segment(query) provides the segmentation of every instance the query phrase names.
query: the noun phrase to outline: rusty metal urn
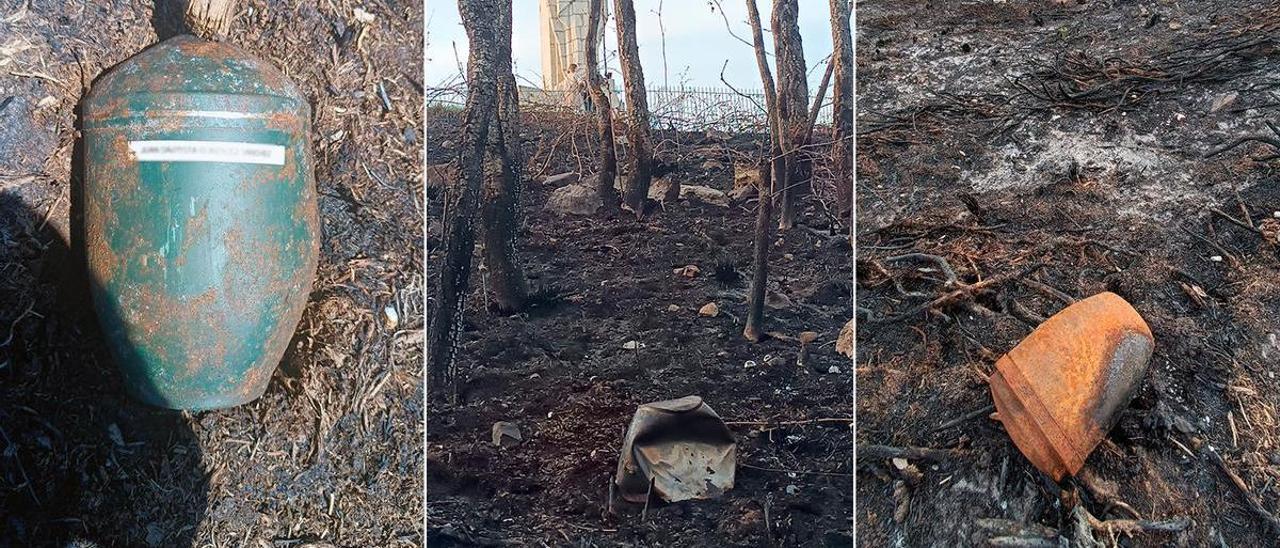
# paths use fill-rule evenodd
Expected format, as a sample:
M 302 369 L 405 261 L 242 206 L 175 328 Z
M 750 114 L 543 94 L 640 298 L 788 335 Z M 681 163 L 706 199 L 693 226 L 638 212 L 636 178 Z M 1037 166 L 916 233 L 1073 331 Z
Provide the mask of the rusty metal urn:
M 1145 321 L 1131 305 L 1119 296 L 1107 292 L 1076 302 L 1048 319 L 998 361 L 989 382 L 999 419 L 1018 448 L 1038 469 L 1056 481 L 1077 473 L 1090 453 L 1105 436 L 1140 387 L 1155 342 Z
M 181 35 L 157 44 L 118 65 L 96 82 L 83 107 L 85 248 L 95 309 L 113 358 L 123 373 L 126 389 L 139 400 L 158 406 L 194 410 L 230 407 L 253 400 L 262 395 L 294 332 L 306 304 L 317 265 L 320 228 L 309 145 L 310 107 L 299 89 L 274 67 L 230 45 Z

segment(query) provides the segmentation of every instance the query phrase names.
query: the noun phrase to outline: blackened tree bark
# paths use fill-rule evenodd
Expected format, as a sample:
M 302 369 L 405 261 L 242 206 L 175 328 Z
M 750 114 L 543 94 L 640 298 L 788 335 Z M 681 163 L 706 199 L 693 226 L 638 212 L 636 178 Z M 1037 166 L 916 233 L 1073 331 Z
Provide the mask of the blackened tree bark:
M 755 0 L 745 0 L 753 36 L 753 47 L 762 82 L 770 132 L 770 156 L 769 165 L 760 178 L 759 199 L 755 229 L 752 277 L 748 297 L 748 313 L 744 330 L 744 337 L 753 342 L 758 342 L 763 336 L 764 299 L 766 291 L 768 267 L 768 247 L 773 238 L 772 223 L 772 208 L 778 189 L 787 187 L 788 174 L 785 151 L 789 149 L 788 134 L 780 120 L 778 100 L 773 78 L 767 59 L 761 22 Z
M 811 169 L 810 163 L 802 149 L 807 144 L 808 98 L 806 67 L 798 23 L 798 0 L 774 0 L 771 21 L 777 69 L 777 108 L 783 130 L 788 134 L 790 145 L 783 151 L 787 156 L 788 183 L 780 188 L 782 194 L 779 227 L 788 230 L 794 225 L 796 204 L 801 188 L 810 178 Z
M 832 28 L 834 77 L 833 88 L 833 160 L 839 209 L 842 218 L 847 217 L 852 228 L 854 157 L 854 94 L 853 43 L 851 29 L 851 8 L 849 0 L 830 0 Z
M 512 16 L 510 2 L 504 2 L 496 13 L 489 14 L 494 20 L 497 39 L 493 44 L 496 71 L 495 80 L 497 103 L 492 129 L 489 133 L 489 152 L 497 161 L 498 169 L 488 179 L 483 211 L 485 254 L 485 263 L 489 273 L 495 308 L 501 313 L 511 313 L 523 309 L 527 299 L 527 284 L 516 250 L 517 235 L 521 220 L 520 203 L 523 175 L 523 159 L 518 128 L 519 120 L 518 89 L 512 70 L 511 36 Z
M 475 241 L 474 230 L 477 207 L 484 182 L 484 157 L 492 120 L 497 106 L 498 41 L 497 22 L 493 16 L 502 2 L 498 0 L 459 0 L 459 10 L 470 44 L 468 59 L 468 99 L 463 113 L 462 134 L 460 139 L 459 164 L 462 180 L 446 198 L 445 252 L 431 315 L 428 338 L 428 365 L 431 384 L 436 387 L 432 394 L 443 395 L 447 391 L 441 389 L 453 368 L 463 316 L 463 301 L 467 292 Z
M 645 82 L 638 51 L 634 6 L 632 0 L 614 0 L 619 48 L 619 55 L 627 103 L 627 139 L 631 148 L 630 163 L 630 173 L 623 198 L 624 202 L 638 217 L 642 216 L 651 180 L 652 160 L 652 149 Z
M 597 174 L 597 182 L 599 195 L 604 207 L 616 210 L 620 198 L 614 186 L 617 170 L 615 143 L 613 135 L 613 114 L 609 99 L 603 87 L 604 82 L 599 69 L 599 52 L 597 46 L 599 42 L 599 33 L 603 25 L 602 21 L 604 6 L 603 0 L 589 0 L 589 20 L 586 41 L 585 67 L 588 79 L 589 91 L 595 111 L 600 142 L 600 163 Z
M 785 173 L 784 164 L 779 159 L 763 162 L 759 165 L 760 176 L 759 199 L 754 229 L 752 277 L 748 295 L 748 314 L 743 334 L 745 338 L 753 342 L 759 342 L 763 336 L 763 323 L 764 307 L 767 279 L 769 246 L 773 237 L 773 226 L 772 219 L 773 199 L 769 198 L 774 173 Z

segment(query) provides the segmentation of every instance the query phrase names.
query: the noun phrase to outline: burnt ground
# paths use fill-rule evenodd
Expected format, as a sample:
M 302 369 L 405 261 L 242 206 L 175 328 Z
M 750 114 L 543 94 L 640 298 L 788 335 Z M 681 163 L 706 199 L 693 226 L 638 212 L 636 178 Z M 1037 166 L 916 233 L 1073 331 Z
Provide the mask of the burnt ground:
M 798 343 L 775 339 L 752 345 L 742 337 L 755 202 L 718 206 L 690 198 L 667 204 L 641 223 L 629 214 L 562 217 L 543 209 L 554 186 L 542 184 L 546 175 L 569 171 L 592 173 L 594 142 L 590 121 L 524 117 L 524 142 L 528 178 L 522 200 L 526 216 L 518 248 L 536 294 L 533 309 L 508 317 L 488 312 L 478 288 L 467 301 L 456 404 L 448 402 L 449 386 L 432 386 L 428 420 L 428 543 L 434 546 L 506 545 L 564 546 L 849 546 L 852 509 L 852 432 L 847 422 L 776 423 L 824 418 L 848 419 L 852 411 L 851 360 L 834 351 L 834 340 L 851 313 L 850 249 L 846 237 L 828 237 L 832 226 L 821 204 L 832 203 L 829 183 L 804 201 L 802 219 L 814 232 L 798 228 L 781 234 L 771 249 L 770 289 L 789 298 L 792 305 L 768 311 L 767 329 L 792 337 L 807 329 L 821 333 L 808 367 L 797 367 Z M 699 395 L 728 422 L 755 421 L 769 424 L 731 424 L 739 448 L 736 486 L 719 499 L 644 506 L 607 499 L 624 432 L 638 404 L 690 395 Z M 729 191 L 733 187 L 733 153 L 759 154 L 751 137 L 661 132 L 655 137 L 668 179 Z M 429 132 L 428 163 L 446 163 L 456 154 L 457 112 L 428 110 Z M 429 167 L 428 265 L 442 258 L 440 188 L 433 188 Z M 514 421 L 522 431 L 524 443 L 506 450 L 491 444 L 491 427 L 495 421 Z M 708 302 L 718 302 L 720 316 L 699 318 L 698 309 Z M 672 271 L 690 264 L 700 267 L 700 275 L 687 279 Z M 637 351 L 622 348 L 628 340 L 644 343 Z
M 1204 154 L 1243 135 L 1267 133 L 1265 121 L 1280 122 L 1280 4 L 1274 2 L 865 2 L 858 12 L 859 143 L 858 222 L 858 443 L 934 449 L 893 464 L 889 450 L 861 453 L 857 471 L 858 537 L 867 546 L 996 545 L 994 537 L 1024 534 L 1023 545 L 1090 545 L 1091 540 L 1119 546 L 1275 546 L 1279 537 L 1210 457 L 1216 451 L 1264 509 L 1280 509 L 1279 381 L 1280 256 L 1272 229 L 1280 210 L 1280 162 L 1254 160 L 1274 152 L 1256 142 L 1208 159 Z M 1025 280 L 1041 282 L 1077 298 L 1112 290 L 1131 302 L 1151 326 L 1157 347 L 1138 395 L 1087 461 L 1081 479 L 1054 485 L 1035 470 L 986 411 L 992 400 L 985 380 L 996 359 L 1064 304 Z M 898 322 L 877 322 L 942 293 L 942 273 L 931 263 L 888 260 L 911 251 L 941 256 L 967 284 L 1043 263 L 1034 274 L 992 286 L 989 291 Z M 1077 533 L 1071 511 L 1077 499 L 1096 518 L 1174 521 L 1179 532 Z M 1216 208 L 1255 230 L 1237 226 L 1209 209 Z
M 323 232 L 319 273 L 298 331 L 264 398 L 239 408 L 194 414 L 163 411 L 129 400 L 104 345 L 89 304 L 74 219 L 78 214 L 77 107 L 86 87 L 103 71 L 173 32 L 172 6 L 164 3 L 156 15 L 151 1 L 2 0 L 0 16 L 0 546 L 63 545 L 71 541 L 113 546 L 270 545 L 417 546 L 422 541 L 422 246 L 420 138 L 422 8 L 419 2 L 390 0 L 361 3 L 377 19 L 358 23 L 351 2 L 245 1 L 228 40 L 274 63 L 299 84 L 314 109 L 312 142 Z M 399 313 L 396 326 L 384 320 L 387 306 Z

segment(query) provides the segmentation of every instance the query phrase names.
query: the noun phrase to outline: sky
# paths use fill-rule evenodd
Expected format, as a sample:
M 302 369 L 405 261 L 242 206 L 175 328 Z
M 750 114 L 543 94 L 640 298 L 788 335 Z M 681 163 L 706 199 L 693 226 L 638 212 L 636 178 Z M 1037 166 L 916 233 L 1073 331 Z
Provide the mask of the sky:
M 721 0 L 725 15 L 710 0 L 634 0 L 637 23 L 637 39 L 643 70 L 649 87 L 680 86 L 724 87 L 719 77 L 723 66 L 725 79 L 738 89 L 760 89 L 761 83 L 752 48 L 732 36 L 725 26 L 725 16 L 738 36 L 750 41 L 744 0 Z M 467 39 L 454 0 L 426 0 L 427 57 L 426 76 L 427 86 L 439 86 L 458 77 L 460 64 L 466 67 Z M 541 72 L 538 0 L 513 0 L 513 54 L 516 78 L 524 85 L 541 85 Z M 832 51 L 828 0 L 799 0 L 799 23 L 812 94 L 826 69 L 823 61 Z M 611 15 L 606 34 L 606 57 L 617 75 L 616 27 Z M 771 53 L 772 41 L 768 29 L 772 0 L 757 0 L 765 30 L 764 38 Z M 666 66 L 664 73 L 663 54 L 664 30 Z M 660 6 L 662 26 L 657 15 Z

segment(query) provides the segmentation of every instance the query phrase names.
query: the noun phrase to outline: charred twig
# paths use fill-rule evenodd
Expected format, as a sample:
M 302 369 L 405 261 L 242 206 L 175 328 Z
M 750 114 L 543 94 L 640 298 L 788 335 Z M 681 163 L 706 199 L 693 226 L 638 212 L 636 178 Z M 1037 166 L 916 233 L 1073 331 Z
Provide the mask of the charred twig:
M 1075 303 L 1077 299 L 1060 290 L 1042 282 L 1033 279 L 1023 278 L 1020 282 L 1042 294 L 1060 301 L 1067 305 Z
M 895 256 L 884 259 L 888 262 L 911 260 L 927 261 L 935 263 L 947 278 L 944 284 L 947 287 L 954 286 L 958 280 L 956 273 L 950 264 L 945 258 L 935 255 L 923 253 L 908 253 Z
M 1216 451 L 1209 449 L 1207 452 L 1211 461 L 1226 475 L 1232 484 L 1245 500 L 1251 511 L 1265 523 L 1274 534 L 1280 535 L 1280 520 L 1268 510 L 1250 490 L 1241 477 L 1231 470 L 1222 458 Z
M 1090 513 L 1082 506 L 1077 506 L 1073 512 L 1077 520 L 1082 521 L 1095 531 L 1104 533 L 1109 536 L 1120 535 L 1133 536 L 1140 533 L 1176 533 L 1186 530 L 1191 524 L 1191 520 L 1185 517 L 1168 520 L 1135 520 L 1125 519 L 1099 520 Z
M 1217 208 L 1209 207 L 1208 211 L 1239 227 L 1254 233 L 1257 234 L 1261 234 L 1261 231 L 1251 225 L 1241 221 L 1221 210 Z
M 1259 134 L 1243 136 L 1231 142 L 1226 145 L 1212 150 L 1205 154 L 1204 158 L 1210 158 L 1226 152 L 1249 142 L 1257 142 L 1265 144 L 1278 151 L 1265 157 L 1255 158 L 1255 161 L 1261 162 L 1280 159 L 1280 127 L 1269 121 L 1265 122 L 1274 135 L 1274 137 Z
M 894 458 L 904 458 L 910 460 L 938 463 L 948 462 L 955 455 L 954 451 L 920 447 L 899 447 L 870 444 L 858 444 L 857 449 L 858 460 L 886 460 Z
M 988 415 L 995 410 L 994 405 L 988 405 L 970 412 L 956 419 L 947 422 L 931 430 L 930 433 L 941 431 L 957 426 L 972 419 Z
M 872 323 L 883 324 L 896 323 L 910 318 L 924 311 L 940 308 L 965 298 L 970 298 L 975 294 L 989 287 L 1024 277 L 1043 267 L 1043 263 L 1037 263 L 1017 272 L 994 276 L 973 284 L 967 285 L 938 297 L 928 302 L 916 306 L 901 314 L 889 317 L 869 321 Z

